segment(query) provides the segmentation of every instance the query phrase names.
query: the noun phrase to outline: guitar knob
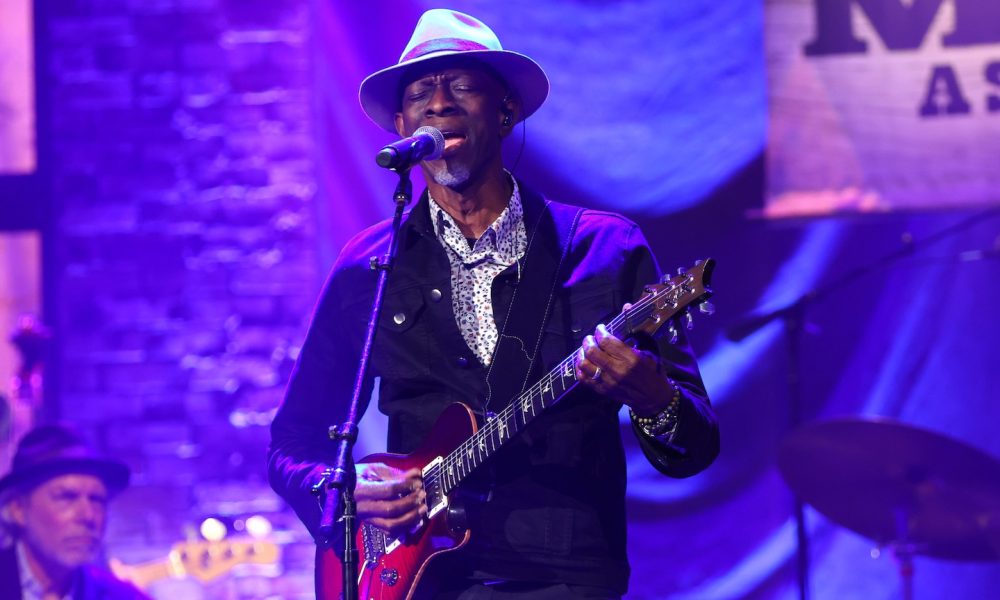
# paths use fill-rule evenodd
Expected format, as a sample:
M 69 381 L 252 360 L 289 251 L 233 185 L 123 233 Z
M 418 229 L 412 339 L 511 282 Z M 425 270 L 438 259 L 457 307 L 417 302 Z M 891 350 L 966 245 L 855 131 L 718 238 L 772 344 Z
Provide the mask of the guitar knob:
M 672 344 L 676 343 L 678 341 L 679 335 L 675 325 L 673 322 L 671 322 L 667 332 L 670 334 L 669 342 Z
M 706 301 L 699 304 L 699 311 L 704 314 L 710 315 L 714 314 L 715 310 L 714 305 L 710 302 Z
M 689 311 L 685 311 L 683 316 L 684 324 L 687 330 L 693 330 L 694 326 L 694 320 L 692 315 Z
M 384 568 L 380 574 L 380 580 L 386 585 L 391 587 L 397 583 L 399 578 L 399 575 L 397 570 L 393 568 Z

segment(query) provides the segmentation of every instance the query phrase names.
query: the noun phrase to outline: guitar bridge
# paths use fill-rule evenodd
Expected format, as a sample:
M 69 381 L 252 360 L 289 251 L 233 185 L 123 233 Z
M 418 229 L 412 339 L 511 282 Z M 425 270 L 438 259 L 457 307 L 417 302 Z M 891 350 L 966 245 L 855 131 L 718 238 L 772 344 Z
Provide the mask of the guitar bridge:
M 361 525 L 363 549 L 365 561 L 373 564 L 379 560 L 386 551 L 386 535 L 384 531 L 370 524 L 364 523 Z

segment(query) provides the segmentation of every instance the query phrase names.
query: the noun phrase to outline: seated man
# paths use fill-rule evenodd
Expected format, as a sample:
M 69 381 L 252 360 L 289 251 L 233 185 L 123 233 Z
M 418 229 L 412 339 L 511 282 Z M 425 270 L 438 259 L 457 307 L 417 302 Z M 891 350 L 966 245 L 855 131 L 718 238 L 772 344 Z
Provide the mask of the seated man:
M 2 509 L 4 529 L 14 544 L 0 550 L 0 598 L 14 600 L 140 600 L 149 598 L 131 585 L 117 579 L 109 572 L 92 564 L 99 555 L 105 530 L 108 499 L 128 486 L 129 470 L 122 462 L 98 456 L 73 430 L 57 425 L 44 425 L 31 430 L 18 445 L 10 472 L 0 480 L 0 505 Z

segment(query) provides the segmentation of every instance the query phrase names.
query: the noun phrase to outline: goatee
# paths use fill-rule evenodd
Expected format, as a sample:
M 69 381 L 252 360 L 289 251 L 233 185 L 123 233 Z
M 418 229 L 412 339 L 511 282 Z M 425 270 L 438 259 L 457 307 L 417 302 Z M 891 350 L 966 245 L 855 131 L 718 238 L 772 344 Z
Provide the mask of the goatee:
M 452 165 L 445 162 L 443 167 L 439 168 L 431 168 L 433 180 L 440 185 L 452 188 L 457 188 L 468 182 L 471 174 L 470 169 L 464 165 Z

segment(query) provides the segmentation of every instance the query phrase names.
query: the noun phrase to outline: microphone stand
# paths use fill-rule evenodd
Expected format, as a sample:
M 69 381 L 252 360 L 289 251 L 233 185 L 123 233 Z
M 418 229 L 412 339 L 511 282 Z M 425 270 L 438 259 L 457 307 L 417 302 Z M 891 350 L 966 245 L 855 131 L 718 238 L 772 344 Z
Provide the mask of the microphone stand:
M 932 234 L 918 242 L 905 237 L 903 246 L 867 264 L 862 265 L 827 283 L 807 291 L 785 306 L 769 312 L 750 314 L 727 330 L 726 337 L 732 341 L 739 342 L 775 320 L 783 319 L 788 355 L 788 371 L 786 379 L 789 401 L 789 431 L 801 424 L 802 419 L 800 335 L 804 329 L 806 311 L 811 303 L 824 297 L 869 273 L 883 269 L 922 248 L 949 237 L 1000 213 L 1000 208 L 992 208 L 980 212 Z M 794 506 L 797 546 L 797 576 L 800 600 L 809 600 L 809 537 L 805 522 L 804 502 L 795 494 Z M 988 251 L 983 251 L 964 259 L 973 260 L 990 256 Z
M 356 537 L 358 528 L 355 497 L 356 474 L 353 458 L 353 447 L 358 435 L 358 423 L 367 406 L 367 401 L 361 398 L 368 369 L 385 291 L 389 274 L 392 269 L 398 246 L 398 235 L 401 225 L 404 208 L 412 199 L 412 187 L 408 167 L 395 171 L 400 178 L 393 195 L 395 208 L 387 251 L 381 258 L 372 257 L 371 268 L 378 271 L 376 288 L 346 421 L 339 426 L 330 426 L 329 436 L 336 444 L 335 460 L 320 488 L 326 487 L 319 530 L 321 542 L 328 545 L 333 544 L 336 524 L 343 528 L 342 568 L 343 600 L 358 600 L 358 550 L 356 546 Z

